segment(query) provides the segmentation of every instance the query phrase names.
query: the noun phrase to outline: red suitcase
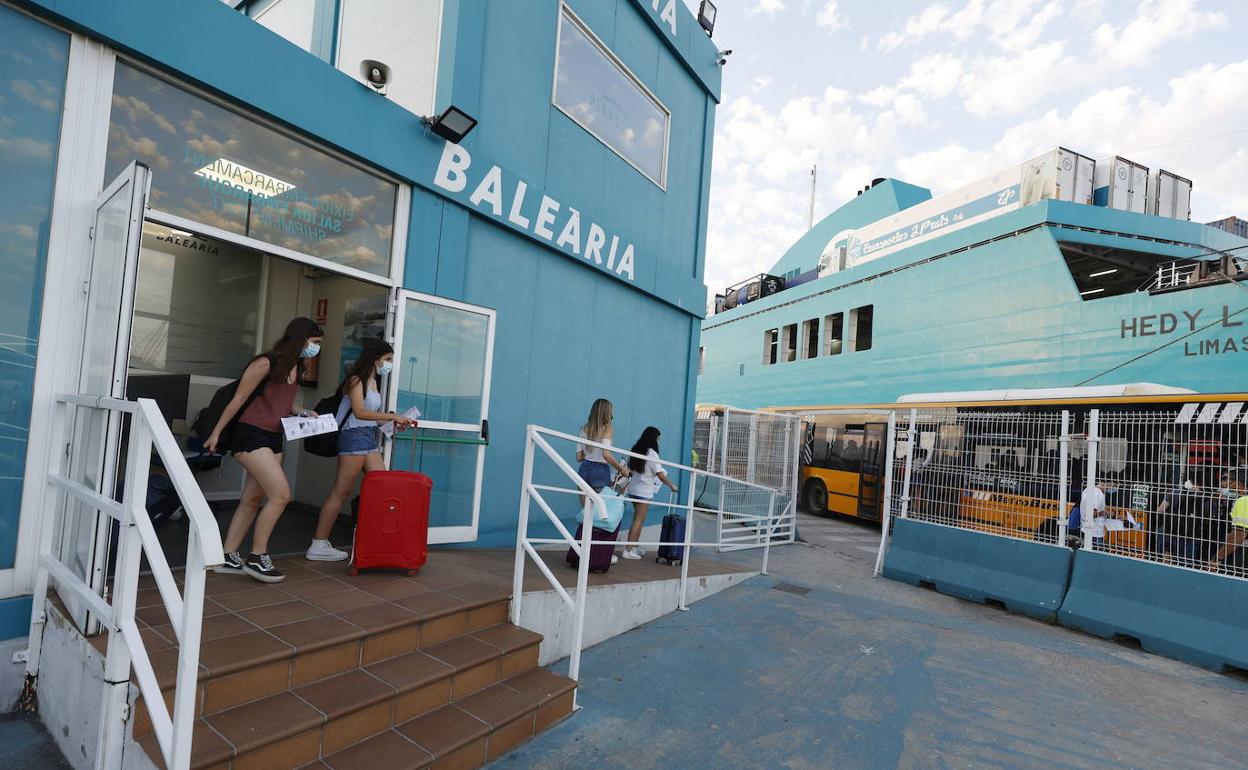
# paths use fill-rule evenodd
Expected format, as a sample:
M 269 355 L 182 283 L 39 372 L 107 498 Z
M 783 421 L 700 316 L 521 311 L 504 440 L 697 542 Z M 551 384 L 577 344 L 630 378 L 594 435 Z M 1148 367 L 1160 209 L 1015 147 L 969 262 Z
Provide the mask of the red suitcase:
M 362 483 L 354 539 L 352 560 L 349 571 L 353 575 L 366 568 L 389 568 L 406 569 L 412 575 L 426 563 L 428 548 L 428 525 L 432 480 L 424 474 L 404 471 L 384 470 L 366 474 Z

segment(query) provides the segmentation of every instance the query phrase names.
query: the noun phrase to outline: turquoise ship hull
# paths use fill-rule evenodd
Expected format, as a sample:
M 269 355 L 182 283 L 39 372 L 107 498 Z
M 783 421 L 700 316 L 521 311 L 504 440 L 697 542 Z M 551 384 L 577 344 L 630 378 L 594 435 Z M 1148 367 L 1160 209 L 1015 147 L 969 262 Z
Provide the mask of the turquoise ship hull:
M 1049 388 L 1151 382 L 1209 394 L 1248 391 L 1248 283 L 1225 281 L 1157 294 L 1145 290 L 1100 297 L 1082 297 L 1063 248 L 1109 255 L 1126 253 L 1158 263 L 1207 257 L 1229 250 L 1248 258 L 1248 240 L 1193 222 L 1058 201 L 1042 201 L 707 318 L 702 325 L 703 369 L 697 388 L 697 401 L 748 408 L 888 403 L 905 394 L 1016 388 Z M 864 306 L 874 306 L 871 349 L 824 356 L 823 319 Z M 765 333 L 813 319 L 821 319 L 819 357 L 765 365 Z M 814 267 L 830 232 L 863 224 L 845 216 L 803 239 L 778 263 L 776 272 Z M 865 208 L 867 194 L 842 209 Z

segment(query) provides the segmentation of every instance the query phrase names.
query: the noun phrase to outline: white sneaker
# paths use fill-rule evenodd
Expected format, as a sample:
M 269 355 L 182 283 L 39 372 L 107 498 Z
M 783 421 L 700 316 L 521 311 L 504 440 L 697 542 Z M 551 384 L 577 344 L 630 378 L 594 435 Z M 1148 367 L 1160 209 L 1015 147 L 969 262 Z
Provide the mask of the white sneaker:
M 613 554 L 611 558 L 611 562 L 610 562 L 612 565 L 617 564 L 619 560 L 618 556 Z
M 639 560 L 642 558 L 642 554 L 638 550 L 631 548 L 625 548 L 622 554 L 623 559 L 635 560 Z
M 334 562 L 346 560 L 349 556 L 348 552 L 333 547 L 331 543 L 327 540 L 313 540 L 306 554 L 306 559 L 316 561 Z

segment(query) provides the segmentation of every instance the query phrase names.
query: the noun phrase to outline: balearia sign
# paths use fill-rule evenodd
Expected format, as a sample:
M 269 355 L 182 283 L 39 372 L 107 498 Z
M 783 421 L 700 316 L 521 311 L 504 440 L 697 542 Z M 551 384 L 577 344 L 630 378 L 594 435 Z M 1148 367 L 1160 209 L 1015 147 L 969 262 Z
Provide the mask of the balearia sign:
M 467 201 L 473 207 L 512 227 L 525 231 L 567 253 L 578 257 L 631 282 L 634 278 L 634 246 L 594 222 L 583 219 L 578 210 L 547 195 L 529 194 L 527 183 L 516 176 L 506 177 L 498 165 L 473 168 L 471 155 L 464 147 L 446 142 L 433 182 L 437 186 L 461 198 L 469 190 Z

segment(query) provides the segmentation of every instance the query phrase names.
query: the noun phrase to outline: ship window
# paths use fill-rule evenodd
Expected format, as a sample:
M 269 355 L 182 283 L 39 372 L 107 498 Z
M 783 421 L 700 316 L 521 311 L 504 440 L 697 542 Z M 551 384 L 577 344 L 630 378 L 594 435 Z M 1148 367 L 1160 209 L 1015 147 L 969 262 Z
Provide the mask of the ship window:
M 831 356 L 841 354 L 843 347 L 843 313 L 836 313 L 824 317 L 825 339 L 825 355 Z
M 816 358 L 819 354 L 819 318 L 806 320 L 802 326 L 802 359 Z
M 777 363 L 778 359 L 779 333 L 779 329 L 771 329 L 764 332 L 763 365 L 772 365 Z
M 798 329 L 797 324 L 789 324 L 784 327 L 783 332 L 783 342 L 784 346 L 782 358 L 782 362 L 791 362 L 796 360 L 798 336 Z
M 850 329 L 851 333 L 850 352 L 870 350 L 872 344 L 873 312 L 873 305 L 865 305 L 850 311 Z

